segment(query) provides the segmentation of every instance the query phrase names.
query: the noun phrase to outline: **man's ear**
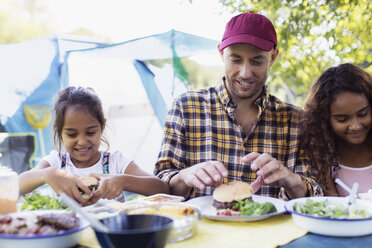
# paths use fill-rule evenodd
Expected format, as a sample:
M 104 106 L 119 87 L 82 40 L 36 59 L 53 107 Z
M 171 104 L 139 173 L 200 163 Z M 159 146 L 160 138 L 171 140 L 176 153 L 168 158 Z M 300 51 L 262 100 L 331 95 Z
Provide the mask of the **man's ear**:
M 273 52 L 272 50 L 271 56 L 270 67 L 272 66 L 275 60 L 278 55 L 279 51 L 279 49 L 275 48 Z
M 217 48 L 220 54 L 222 61 L 224 61 L 223 52 L 224 54 L 224 49 L 220 50 L 219 51 L 220 43 L 218 43 Z

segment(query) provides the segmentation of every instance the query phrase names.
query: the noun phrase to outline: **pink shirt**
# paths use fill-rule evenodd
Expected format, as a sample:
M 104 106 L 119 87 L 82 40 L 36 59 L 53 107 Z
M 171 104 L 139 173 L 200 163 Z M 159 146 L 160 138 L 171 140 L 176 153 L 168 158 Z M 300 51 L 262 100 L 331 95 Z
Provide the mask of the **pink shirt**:
M 338 178 L 348 186 L 351 188 L 355 182 L 359 182 L 359 186 L 357 192 L 358 193 L 365 193 L 370 189 L 372 189 L 372 165 L 360 168 L 356 168 L 345 166 L 340 164 L 338 168 L 332 168 L 332 177 L 334 181 L 337 177 Z M 347 196 L 350 194 L 347 192 L 337 184 L 336 185 L 337 191 L 340 196 Z

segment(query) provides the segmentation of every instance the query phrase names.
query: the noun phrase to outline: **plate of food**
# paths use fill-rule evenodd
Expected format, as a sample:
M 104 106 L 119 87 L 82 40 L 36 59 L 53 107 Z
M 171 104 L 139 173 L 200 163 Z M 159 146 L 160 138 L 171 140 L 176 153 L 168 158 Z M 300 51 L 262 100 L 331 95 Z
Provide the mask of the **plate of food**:
M 314 233 L 322 235 L 331 236 L 348 237 L 372 234 L 372 206 L 370 201 L 356 199 L 354 203 L 348 206 L 348 197 L 306 197 L 304 198 L 299 198 L 288 201 L 285 205 L 286 210 L 291 213 L 294 223 L 300 227 Z
M 129 209 L 143 209 L 143 206 L 151 205 L 155 204 L 179 203 L 184 200 L 184 197 L 171 195 L 167 194 L 157 194 L 145 197 L 141 197 L 137 199 L 129 201 L 121 202 L 114 200 L 100 199 L 97 203 L 83 208 L 87 213 L 91 214 L 93 218 L 100 219 L 106 218 L 112 216 L 118 215 L 121 211 L 126 211 Z
M 145 197 L 138 200 L 136 201 L 144 201 L 156 203 L 171 203 L 169 202 L 177 203 L 181 202 L 185 200 L 185 198 L 181 196 L 178 196 L 166 194 L 159 194 L 161 193 Z
M 235 222 L 256 221 L 268 218 L 285 212 L 284 201 L 280 199 L 269 197 L 256 195 L 252 195 L 252 188 L 248 183 L 235 181 L 230 183 L 223 184 L 216 188 L 212 196 L 205 196 L 192 199 L 186 202 L 189 205 L 198 207 L 201 211 L 201 215 L 206 218 L 215 220 Z
M 26 211 L 11 213 L 0 217 L 0 247 L 14 248 L 17 247 L 39 248 L 60 247 L 70 247 L 76 245 L 80 240 L 82 235 L 82 231 L 89 226 L 89 223 L 83 219 L 78 217 L 72 212 L 64 210 L 37 210 L 33 211 Z

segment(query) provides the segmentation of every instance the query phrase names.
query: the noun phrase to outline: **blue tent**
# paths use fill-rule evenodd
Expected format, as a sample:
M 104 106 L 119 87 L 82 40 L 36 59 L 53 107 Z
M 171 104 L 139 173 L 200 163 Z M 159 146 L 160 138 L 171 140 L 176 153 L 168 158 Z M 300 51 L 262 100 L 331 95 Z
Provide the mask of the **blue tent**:
M 0 46 L 0 80 L 2 84 L 0 111 L 1 122 L 4 126 L 6 132 L 11 133 L 32 132 L 38 138 L 36 144 L 36 158 L 42 158 L 42 145 L 47 153 L 53 149 L 52 130 L 52 118 L 48 125 L 39 132 L 28 123 L 25 116 L 24 106 L 46 106 L 52 111 L 55 94 L 62 88 L 70 84 L 69 79 L 69 60 L 71 56 L 79 54 L 93 58 L 112 59 L 124 59 L 132 61 L 142 82 L 153 109 L 161 125 L 163 125 L 167 111 L 167 107 L 164 98 L 154 81 L 155 73 L 142 61 L 157 59 L 174 59 L 216 51 L 217 41 L 177 31 L 172 30 L 165 33 L 153 35 L 120 43 L 109 45 L 81 37 L 77 38 L 60 37 L 56 36 L 41 38 L 21 43 Z
M 167 112 L 167 107 L 163 97 L 156 85 L 154 79 L 154 73 L 142 62 L 145 60 L 168 59 L 175 59 L 179 57 L 189 57 L 195 55 L 199 55 L 213 51 L 217 51 L 217 41 L 190 34 L 174 30 L 164 33 L 158 34 L 132 40 L 107 46 L 76 51 L 70 51 L 66 53 L 65 64 L 63 74 L 63 85 L 69 85 L 68 72 L 69 56 L 78 54 L 90 57 L 98 57 L 104 59 L 115 59 L 119 58 L 121 59 L 132 60 L 135 67 L 140 77 L 152 106 L 161 125 L 163 126 Z M 174 66 L 180 66 L 176 64 Z
M 29 134 L 34 133 L 36 138 L 36 162 L 43 156 L 42 151 L 48 152 L 53 148 L 52 131 L 52 121 L 47 121 L 46 125 L 43 129 L 38 131 L 27 122 L 24 111 L 24 106 L 43 106 L 52 111 L 53 105 L 53 97 L 61 88 L 61 68 L 64 54 L 67 50 L 80 49 L 100 46 L 100 43 L 85 39 L 82 37 L 63 35 L 65 36 L 53 36 L 40 38 L 16 44 L 8 44 L 0 46 L 0 79 L 2 87 L 0 94 L 1 103 L 0 108 L 1 123 L 5 132 L 14 134 L 25 133 Z M 42 141 L 39 137 L 43 137 Z

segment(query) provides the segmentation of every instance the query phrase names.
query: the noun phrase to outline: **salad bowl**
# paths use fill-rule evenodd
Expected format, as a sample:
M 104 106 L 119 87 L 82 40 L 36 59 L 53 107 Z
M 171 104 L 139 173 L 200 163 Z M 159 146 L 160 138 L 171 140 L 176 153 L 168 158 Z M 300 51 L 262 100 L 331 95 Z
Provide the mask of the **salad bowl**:
M 300 227 L 307 230 L 312 233 L 329 236 L 347 237 L 360 236 L 372 234 L 372 206 L 369 202 L 362 200 L 356 200 L 352 207 L 348 207 L 348 197 L 306 197 L 291 200 L 285 203 L 285 208 L 292 216 L 294 223 Z

